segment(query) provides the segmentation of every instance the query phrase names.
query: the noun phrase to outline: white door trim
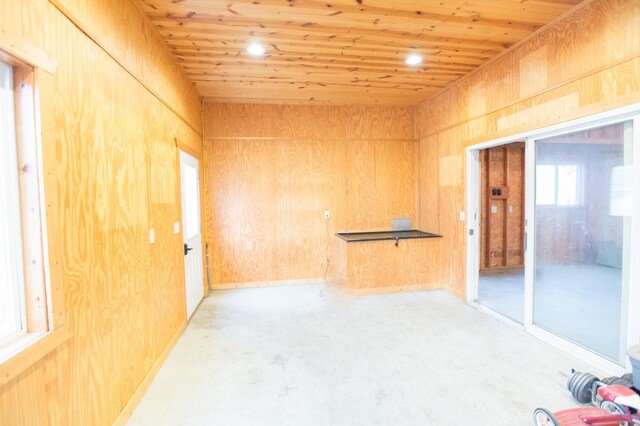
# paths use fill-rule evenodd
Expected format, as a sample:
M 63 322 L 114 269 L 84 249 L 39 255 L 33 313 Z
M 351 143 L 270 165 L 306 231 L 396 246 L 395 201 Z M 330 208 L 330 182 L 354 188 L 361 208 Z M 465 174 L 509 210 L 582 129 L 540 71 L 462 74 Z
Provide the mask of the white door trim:
M 632 259 L 640 254 L 640 189 L 640 152 L 640 106 L 638 106 L 638 114 L 633 121 L 633 147 L 634 181 L 635 192 L 631 231 L 630 255 Z M 628 308 L 629 320 L 627 331 L 627 342 L 628 346 L 635 344 L 640 343 L 640 311 L 637 307 L 640 303 L 640 266 L 637 261 L 631 261 L 629 269 L 629 282 L 628 297 L 629 301 L 634 301 L 638 304 L 630 303 Z M 627 368 L 629 368 L 629 363 L 627 359 Z
M 534 290 L 535 268 L 535 224 L 534 220 L 535 210 L 535 176 L 536 154 L 535 145 L 533 139 L 529 137 L 525 139 L 525 244 L 525 262 L 524 301 L 523 324 L 526 329 L 533 324 L 533 310 Z
M 180 149 L 180 178 L 183 250 L 190 246 L 189 252 L 183 251 L 184 272 L 185 284 L 185 305 L 187 320 L 191 317 L 195 310 L 202 300 L 204 296 L 204 274 L 202 250 L 202 243 L 203 237 L 202 233 L 201 198 L 200 171 L 200 160 L 186 151 Z M 191 236 L 187 235 L 188 231 L 188 217 L 185 213 L 187 207 L 185 186 L 185 165 L 195 168 L 196 174 L 196 203 L 195 208 L 197 212 L 198 226 L 198 233 Z
M 481 150 L 523 141 L 522 137 L 515 136 L 496 140 L 467 147 L 467 168 L 466 209 L 467 225 L 466 236 L 467 240 L 466 295 L 466 301 L 477 308 L 481 306 L 483 311 L 491 311 L 493 316 L 506 322 L 516 324 L 518 328 L 522 328 L 521 324 L 477 303 L 479 287 L 480 251 L 480 243 L 481 221 L 482 215 L 480 211 L 481 205 L 481 199 L 479 195 L 481 178 L 480 161 L 479 154 Z M 525 162 L 528 154 L 525 150 Z M 528 187 L 528 181 L 524 187 Z
M 467 278 L 466 301 L 471 304 L 475 304 L 478 298 L 479 282 L 479 274 L 480 226 L 479 222 L 480 212 L 479 188 L 480 180 L 479 153 L 479 149 L 467 149 L 467 210 L 466 208 L 467 225 L 466 235 L 467 241 Z

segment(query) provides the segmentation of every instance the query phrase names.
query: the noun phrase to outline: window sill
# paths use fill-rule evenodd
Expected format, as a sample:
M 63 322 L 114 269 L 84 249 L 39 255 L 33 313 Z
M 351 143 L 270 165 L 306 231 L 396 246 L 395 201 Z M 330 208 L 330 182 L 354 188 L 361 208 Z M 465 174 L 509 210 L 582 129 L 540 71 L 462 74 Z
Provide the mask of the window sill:
M 0 348 L 0 388 L 13 379 L 25 370 L 40 360 L 70 338 L 72 333 L 67 323 L 55 330 L 47 332 L 38 332 L 30 333 L 17 339 L 12 343 Z

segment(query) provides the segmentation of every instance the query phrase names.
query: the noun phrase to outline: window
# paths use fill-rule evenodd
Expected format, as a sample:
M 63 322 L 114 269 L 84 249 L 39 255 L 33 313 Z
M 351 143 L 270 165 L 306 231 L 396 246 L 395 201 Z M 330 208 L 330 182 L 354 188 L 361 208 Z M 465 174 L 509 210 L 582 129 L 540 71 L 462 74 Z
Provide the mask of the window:
M 15 130 L 13 87 L 13 68 L 4 63 L 0 62 L 0 202 L 3 207 L 0 211 L 0 345 L 18 337 L 25 333 L 24 293 L 20 214 L 20 208 Z
M 47 91 L 51 88 L 55 62 L 44 52 L 16 37 L 8 37 L 12 42 L 9 46 L 0 38 L 0 387 L 68 339 L 72 334 L 66 321 L 58 248 L 55 242 L 50 246 L 47 237 L 47 223 L 56 228 L 59 220 L 56 204 L 57 176 L 58 164 L 54 161 L 45 162 L 43 158 L 54 158 L 55 151 L 51 143 L 45 145 L 41 113 L 48 98 Z M 45 186 L 52 201 L 45 204 Z
M 185 182 L 184 187 L 187 193 L 185 195 L 184 199 L 186 203 L 186 217 L 183 219 L 185 236 L 187 240 L 199 234 L 200 232 L 199 214 L 200 212 L 198 204 L 198 172 L 196 168 L 189 164 L 184 164 L 184 176 Z
M 575 164 L 549 165 L 544 164 L 536 166 L 536 204 L 542 206 L 546 205 L 551 206 L 577 206 L 582 204 L 582 171 L 580 166 Z

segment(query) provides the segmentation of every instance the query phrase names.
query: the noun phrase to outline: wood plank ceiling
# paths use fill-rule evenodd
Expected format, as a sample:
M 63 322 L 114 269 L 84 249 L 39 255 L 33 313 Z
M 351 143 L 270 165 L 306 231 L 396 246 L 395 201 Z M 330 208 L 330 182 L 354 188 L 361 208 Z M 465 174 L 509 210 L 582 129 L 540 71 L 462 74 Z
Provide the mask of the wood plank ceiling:
M 579 3 L 581 0 L 229 0 L 134 0 L 149 17 L 202 96 L 219 101 L 250 102 L 292 102 L 346 104 L 415 105 L 471 71 Z M 258 59 L 247 54 L 246 47 L 250 41 L 257 41 L 266 48 L 266 54 Z M 408 66 L 403 61 L 411 53 L 419 53 L 425 60 L 417 66 Z

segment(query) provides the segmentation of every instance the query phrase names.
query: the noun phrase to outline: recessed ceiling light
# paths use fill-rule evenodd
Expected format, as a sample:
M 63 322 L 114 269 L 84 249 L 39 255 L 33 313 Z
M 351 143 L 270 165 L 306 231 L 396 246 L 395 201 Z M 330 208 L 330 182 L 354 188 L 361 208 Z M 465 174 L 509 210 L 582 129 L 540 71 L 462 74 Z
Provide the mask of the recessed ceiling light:
M 250 42 L 252 43 L 249 43 L 246 49 L 247 53 L 252 56 L 261 56 L 265 54 L 266 50 L 260 43 L 254 42 Z
M 405 59 L 405 63 L 408 65 L 412 65 L 411 66 L 420 64 L 423 60 L 423 59 L 420 55 L 416 54 L 411 54 Z

